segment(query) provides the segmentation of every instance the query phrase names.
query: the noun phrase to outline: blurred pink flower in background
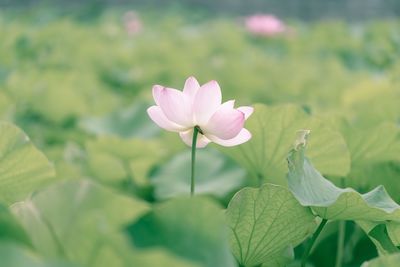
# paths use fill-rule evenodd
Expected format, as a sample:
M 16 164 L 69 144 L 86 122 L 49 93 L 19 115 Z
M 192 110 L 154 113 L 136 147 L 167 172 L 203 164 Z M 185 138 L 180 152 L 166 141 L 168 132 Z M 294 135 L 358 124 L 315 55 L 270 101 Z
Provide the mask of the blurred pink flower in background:
M 261 36 L 272 36 L 276 35 L 281 34 L 287 31 L 287 27 L 284 22 L 283 22 L 275 16 L 274 15 L 266 14 L 257 14 L 247 17 L 245 20 L 245 26 L 247 30 L 248 31 L 253 34 Z
M 123 16 L 123 21 L 126 32 L 130 35 L 134 35 L 140 32 L 141 31 L 143 26 L 141 21 L 138 15 L 135 11 L 127 11 Z

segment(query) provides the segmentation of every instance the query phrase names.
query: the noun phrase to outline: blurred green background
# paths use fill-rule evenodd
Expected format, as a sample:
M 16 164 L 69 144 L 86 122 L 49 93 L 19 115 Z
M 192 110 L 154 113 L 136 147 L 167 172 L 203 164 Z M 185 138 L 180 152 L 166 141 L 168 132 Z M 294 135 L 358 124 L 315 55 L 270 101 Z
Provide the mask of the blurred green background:
M 238 106 L 259 103 L 274 105 L 292 103 L 298 105 L 307 113 L 321 118 L 343 134 L 351 152 L 359 149 L 357 142 L 361 135 L 371 146 L 372 159 L 352 166 L 349 177 L 359 177 L 348 182 L 358 190 L 365 191 L 379 184 L 384 184 L 395 200 L 400 201 L 400 165 L 399 150 L 375 152 L 373 144 L 390 135 L 388 146 L 398 148 L 400 115 L 400 1 L 353 0 L 349 1 L 282 1 L 240 0 L 206 1 L 2 1 L 0 3 L 0 117 L 20 126 L 55 165 L 58 179 L 90 178 L 125 193 L 133 193 L 150 202 L 162 200 L 182 191 L 180 183 L 167 189 L 168 179 L 163 173 L 183 177 L 188 170 L 187 149 L 175 134 L 166 133 L 157 128 L 147 117 L 146 108 L 152 104 L 151 87 L 156 83 L 181 89 L 186 78 L 193 75 L 202 83 L 215 79 L 221 84 L 224 100 L 235 99 Z M 210 193 L 225 206 L 233 193 L 245 185 L 255 185 L 254 179 L 246 179 L 246 171 L 214 148 L 200 152 L 199 164 L 214 164 L 204 181 L 204 192 Z M 257 13 L 275 14 L 289 29 L 283 33 L 267 36 L 254 35 L 245 28 L 245 17 Z M 349 223 L 348 231 L 353 240 L 351 253 L 345 256 L 347 266 L 356 266 L 377 254 L 367 236 L 353 234 L 354 224 Z M 325 260 L 335 246 L 336 229 L 326 234 L 312 259 L 316 266 L 335 266 Z M 210 185 L 207 177 L 217 177 L 223 192 Z M 368 139 L 370 133 L 374 140 Z

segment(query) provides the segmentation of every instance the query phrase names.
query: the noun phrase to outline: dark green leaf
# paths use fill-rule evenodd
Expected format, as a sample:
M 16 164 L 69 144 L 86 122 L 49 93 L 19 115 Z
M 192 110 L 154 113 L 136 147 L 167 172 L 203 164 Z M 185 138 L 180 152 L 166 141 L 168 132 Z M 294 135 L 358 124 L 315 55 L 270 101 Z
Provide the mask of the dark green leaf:
M 400 252 L 400 251 L 395 245 L 392 241 L 391 238 L 388 233 L 387 226 L 385 223 L 380 223 L 365 221 L 357 221 L 357 224 L 361 227 L 376 246 L 378 251 L 379 251 L 379 254 L 388 254 Z
M 26 245 L 31 245 L 31 244 L 30 240 L 25 231 L 21 226 L 19 223 L 6 207 L 0 205 L 0 240 L 13 240 L 11 241 L 19 242 Z
M 229 250 L 226 225 L 222 211 L 215 203 L 205 198 L 194 197 L 196 198 L 177 198 L 156 206 L 153 211 L 143 217 L 135 223 L 128 227 L 128 232 L 132 240 L 137 247 L 146 248 L 162 246 L 181 257 L 193 261 L 201 266 L 208 267 L 222 266 L 227 267 L 231 267 L 235 266 L 234 260 Z

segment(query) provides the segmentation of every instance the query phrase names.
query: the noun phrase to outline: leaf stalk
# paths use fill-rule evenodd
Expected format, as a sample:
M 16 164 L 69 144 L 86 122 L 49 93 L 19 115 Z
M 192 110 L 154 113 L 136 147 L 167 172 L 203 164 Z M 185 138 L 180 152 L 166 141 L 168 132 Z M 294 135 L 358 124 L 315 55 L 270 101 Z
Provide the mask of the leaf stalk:
M 322 220 L 317 229 L 314 233 L 304 252 L 301 262 L 301 267 L 305 267 L 309 255 L 313 247 L 313 246 L 324 227 L 328 221 L 327 219 L 322 219 Z
M 337 250 L 335 267 L 342 267 L 343 259 L 344 246 L 345 238 L 346 225 L 346 221 L 340 221 L 339 224 L 338 241 Z

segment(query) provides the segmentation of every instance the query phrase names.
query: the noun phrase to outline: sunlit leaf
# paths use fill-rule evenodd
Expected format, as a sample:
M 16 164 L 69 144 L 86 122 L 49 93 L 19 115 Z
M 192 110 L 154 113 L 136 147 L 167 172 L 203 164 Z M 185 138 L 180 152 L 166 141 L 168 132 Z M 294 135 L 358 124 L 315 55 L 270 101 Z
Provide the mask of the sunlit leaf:
M 395 246 L 396 246 L 400 247 L 400 224 L 399 222 L 391 221 L 389 222 L 387 222 L 386 227 L 387 225 L 387 230 L 388 234 Z
M 0 119 L 4 119 L 8 117 L 10 113 L 13 106 L 13 102 L 12 101 L 8 95 L 1 91 L 0 92 Z M 0 66 L 0 80 L 1 82 L 2 71 Z
M 345 108 L 348 115 L 359 124 L 366 126 L 372 126 L 379 131 L 376 125 L 385 120 L 395 122 L 398 120 L 398 115 L 400 111 L 400 107 L 398 104 L 400 100 L 400 96 L 398 92 L 398 88 L 392 84 L 392 81 L 385 79 L 374 79 L 372 76 L 364 79 L 361 79 L 352 86 L 343 92 L 343 108 Z
M 292 247 L 288 247 L 283 250 L 270 257 L 263 263 L 262 267 L 288 267 L 288 263 L 289 264 L 293 262 L 295 258 L 294 251 Z
M 245 188 L 238 192 L 231 201 L 228 207 L 227 212 L 228 224 L 231 230 L 230 235 L 230 241 L 233 253 L 241 265 L 248 266 L 255 266 L 263 263 L 267 261 L 273 261 L 272 256 L 276 256 L 276 259 L 280 258 L 280 253 L 286 248 L 291 245 L 295 246 L 303 241 L 308 235 L 312 233 L 316 225 L 310 209 L 301 206 L 293 196 L 289 190 L 280 186 L 269 184 L 265 184 L 260 189 L 252 188 Z
M 31 192 L 40 188 L 54 178 L 55 174 L 53 166 L 41 152 L 36 149 L 25 133 L 11 123 L 4 122 L 0 122 L 0 201 L 9 204 L 24 198 Z
M 381 163 L 387 161 L 400 161 L 400 130 L 398 126 L 393 123 L 382 123 L 369 129 L 358 129 L 350 128 L 346 129 L 344 135 L 350 151 L 352 164 L 352 168 L 356 167 L 359 165 L 365 166 L 374 163 Z
M 357 189 L 365 190 L 369 190 L 379 185 L 384 185 L 387 190 L 393 196 L 396 201 L 400 201 L 400 197 L 398 193 L 400 189 L 400 184 L 398 181 L 400 167 L 400 129 L 394 123 L 382 123 L 369 128 L 359 128 L 349 127 L 343 132 L 350 149 L 352 161 L 352 167 L 347 179 L 346 184 Z
M 246 123 L 246 127 L 252 134 L 252 138 L 249 142 L 233 148 L 222 149 L 226 154 L 232 156 L 238 163 L 242 165 L 255 177 L 263 181 L 273 181 L 280 184 L 285 184 L 286 182 L 284 178 L 287 171 L 286 156 L 291 147 L 297 131 L 301 129 L 311 129 L 314 137 L 310 142 L 309 149 L 309 155 L 316 165 L 325 174 L 339 176 L 345 176 L 350 169 L 350 156 L 345 142 L 340 133 L 329 128 L 321 121 L 308 115 L 299 107 L 292 105 L 288 105 L 271 107 L 260 104 L 254 106 L 255 112 Z
M 396 253 L 398 254 L 387 255 L 381 256 L 380 257 L 364 263 L 360 266 L 363 267 L 396 267 L 399 265 L 400 259 L 400 253 Z

